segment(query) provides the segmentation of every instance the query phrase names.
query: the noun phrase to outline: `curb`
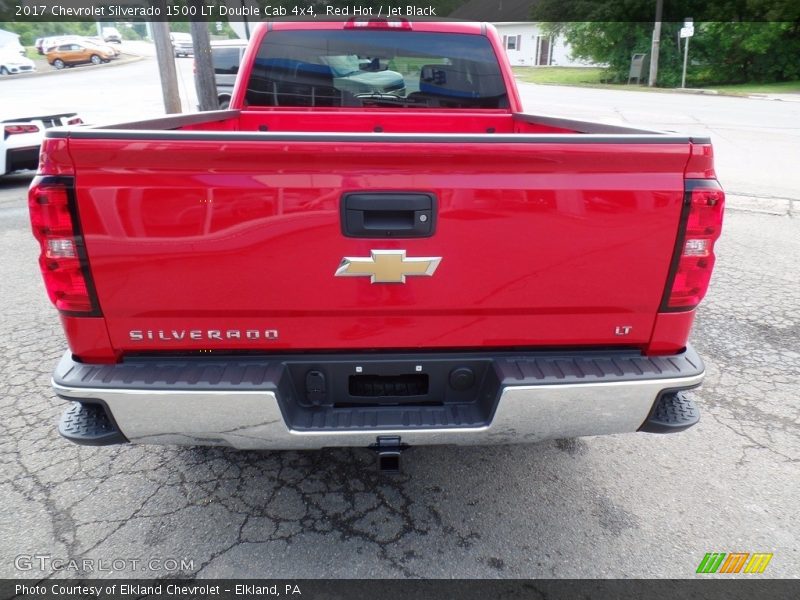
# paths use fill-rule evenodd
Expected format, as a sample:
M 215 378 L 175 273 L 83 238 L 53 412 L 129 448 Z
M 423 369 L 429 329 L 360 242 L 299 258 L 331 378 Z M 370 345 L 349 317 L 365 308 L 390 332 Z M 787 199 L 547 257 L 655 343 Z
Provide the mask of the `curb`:
M 726 193 L 725 208 L 730 210 L 762 214 L 774 216 L 791 216 L 800 215 L 800 200 L 789 198 L 767 197 L 758 197 L 758 196 L 728 192 Z
M 750 99 L 769 100 L 773 101 L 790 102 L 800 102 L 800 94 L 796 94 L 796 97 L 785 97 L 791 94 L 782 94 L 780 98 L 775 95 L 769 94 L 750 94 L 745 97 Z
M 751 93 L 743 92 L 739 93 L 709 89 L 698 88 L 674 89 L 665 88 L 663 91 L 678 93 L 684 93 L 702 95 L 709 95 L 725 97 L 765 100 L 793 102 L 800 102 L 800 93 L 794 93 L 790 92 L 784 93 L 777 92 L 773 94 L 769 93 Z M 796 98 L 790 98 L 785 96 L 796 95 Z
M 84 65 L 76 65 L 77 69 L 87 66 L 91 66 L 95 68 L 108 68 L 136 62 L 144 59 L 144 56 L 128 54 L 123 52 L 119 58 L 108 63 L 102 63 L 99 65 L 91 65 L 91 62 Z M 31 73 L 24 73 L 6 76 L 15 80 L 67 73 L 73 70 L 67 68 L 59 70 L 52 67 L 47 70 L 38 71 Z M 49 68 L 51 66 L 45 62 Z
M 715 89 L 693 88 L 663 88 L 666 90 L 676 93 L 698 94 L 701 95 L 726 95 L 723 91 L 722 93 Z

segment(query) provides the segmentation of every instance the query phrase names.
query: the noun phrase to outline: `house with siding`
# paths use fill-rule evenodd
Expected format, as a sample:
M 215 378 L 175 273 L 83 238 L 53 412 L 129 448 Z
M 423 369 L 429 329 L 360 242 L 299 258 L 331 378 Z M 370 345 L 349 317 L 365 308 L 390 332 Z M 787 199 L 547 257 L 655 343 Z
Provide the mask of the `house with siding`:
M 590 66 L 590 63 L 573 59 L 569 45 L 561 36 L 554 36 L 545 30 L 543 24 L 529 20 L 530 13 L 537 0 L 472 0 L 453 11 L 448 17 L 462 20 L 489 21 L 496 27 L 503 40 L 503 44 L 510 62 L 514 66 Z

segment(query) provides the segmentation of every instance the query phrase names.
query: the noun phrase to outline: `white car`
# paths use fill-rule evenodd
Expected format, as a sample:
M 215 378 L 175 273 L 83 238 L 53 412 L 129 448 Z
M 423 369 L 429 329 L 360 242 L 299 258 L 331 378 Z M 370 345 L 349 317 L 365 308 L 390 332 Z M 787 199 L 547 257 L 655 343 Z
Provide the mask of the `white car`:
M 27 73 L 36 71 L 35 63 L 30 59 L 15 52 L 8 51 L 0 54 L 0 75 L 4 76 L 12 74 Z
M 57 126 L 73 126 L 83 124 L 82 119 L 75 113 L 59 114 L 25 118 L 13 118 L 0 120 L 0 127 L 2 131 L 0 138 L 0 176 L 14 171 L 28 169 L 36 169 L 39 161 L 39 150 L 46 129 Z
M 76 35 L 67 36 L 66 34 L 61 36 L 54 36 L 42 38 L 41 45 L 41 54 L 45 54 L 51 49 L 67 41 L 72 41 L 72 39 L 77 39 L 81 37 Z
M 174 55 L 176 57 L 194 55 L 193 44 L 193 39 L 190 33 L 176 32 L 170 32 L 170 38 L 172 43 Z
M 119 44 L 122 42 L 122 36 L 118 30 L 114 27 L 102 27 L 102 35 L 103 41 L 108 42 L 113 42 Z
M 95 36 L 93 37 L 88 37 L 83 39 L 83 41 L 88 42 L 95 46 L 111 52 L 116 59 L 121 53 L 119 49 L 109 44 L 104 42 L 100 37 Z

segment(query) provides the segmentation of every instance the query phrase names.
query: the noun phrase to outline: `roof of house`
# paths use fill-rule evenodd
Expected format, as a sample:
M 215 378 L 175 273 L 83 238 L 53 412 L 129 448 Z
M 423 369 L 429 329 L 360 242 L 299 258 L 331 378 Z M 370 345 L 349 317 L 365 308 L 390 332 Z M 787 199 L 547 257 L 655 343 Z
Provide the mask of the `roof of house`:
M 530 20 L 531 7 L 536 4 L 538 0 L 471 0 L 453 11 L 447 17 L 467 20 L 499 22 L 520 21 Z

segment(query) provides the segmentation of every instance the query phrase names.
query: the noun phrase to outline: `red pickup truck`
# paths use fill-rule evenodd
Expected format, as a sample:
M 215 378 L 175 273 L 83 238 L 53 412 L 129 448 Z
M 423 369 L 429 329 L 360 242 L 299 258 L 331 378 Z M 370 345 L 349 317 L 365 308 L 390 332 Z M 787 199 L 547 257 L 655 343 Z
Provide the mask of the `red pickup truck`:
M 60 433 L 76 443 L 204 444 L 277 449 L 364 446 L 377 449 L 387 469 L 407 445 L 506 443 L 632 431 L 665 432 L 684 430 L 700 418 L 686 391 L 702 383 L 704 365 L 687 341 L 696 310 L 709 285 L 725 196 L 715 178 L 710 140 L 524 113 L 501 42 L 492 26 L 477 23 L 351 21 L 344 23 L 262 23 L 243 58 L 229 110 L 168 117 L 113 126 L 48 129 L 38 176 L 30 188 L 30 209 L 47 292 L 60 313 L 69 348 L 53 374 L 54 393 L 72 402 L 60 425 Z

